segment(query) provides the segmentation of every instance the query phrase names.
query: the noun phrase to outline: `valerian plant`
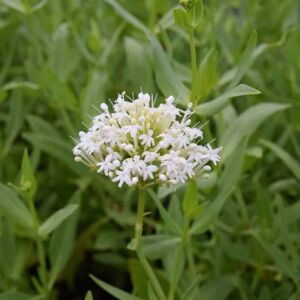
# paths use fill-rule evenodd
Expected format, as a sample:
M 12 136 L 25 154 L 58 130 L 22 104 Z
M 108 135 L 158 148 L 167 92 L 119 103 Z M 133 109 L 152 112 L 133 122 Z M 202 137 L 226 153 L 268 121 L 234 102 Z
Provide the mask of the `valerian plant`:
M 299 192 L 300 168 L 297 158 L 300 154 L 299 135 L 299 45 L 299 6 L 296 0 L 236 1 L 167 0 L 41 1 L 1 0 L 0 6 L 0 300 L 110 299 L 133 300 L 224 300 L 229 299 L 294 300 L 299 298 L 300 259 L 299 252 Z M 294 109 L 286 110 L 291 103 Z
M 221 148 L 214 149 L 208 144 L 203 146 L 196 143 L 203 138 L 203 132 L 195 127 L 191 127 L 191 109 L 181 110 L 174 105 L 174 97 L 170 96 L 162 103 L 156 107 L 154 97 L 146 93 L 139 93 L 138 98 L 125 101 L 125 91 L 113 103 L 113 112 L 111 112 L 106 104 L 100 104 L 103 112 L 93 117 L 92 124 L 88 131 L 79 133 L 80 140 L 73 150 L 76 161 L 82 162 L 99 173 L 103 173 L 108 176 L 121 187 L 124 183 L 129 186 L 139 186 L 139 199 L 135 229 L 135 238 L 129 246 L 130 250 L 137 250 L 141 263 L 145 264 L 145 258 L 142 253 L 141 237 L 143 224 L 145 190 L 154 183 L 172 185 L 186 182 L 197 177 L 210 169 L 209 162 L 217 163 L 220 159 L 219 153 Z M 164 299 L 163 293 L 155 276 L 148 266 L 144 264 L 144 269 L 152 283 L 152 287 L 159 298 Z

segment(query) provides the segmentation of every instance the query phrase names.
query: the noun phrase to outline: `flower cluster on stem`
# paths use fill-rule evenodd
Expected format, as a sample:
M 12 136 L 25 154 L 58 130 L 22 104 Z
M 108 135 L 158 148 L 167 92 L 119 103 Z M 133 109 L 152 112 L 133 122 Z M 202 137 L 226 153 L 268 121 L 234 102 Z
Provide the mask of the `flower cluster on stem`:
M 199 128 L 190 127 L 191 123 L 190 117 L 192 113 L 190 107 L 185 110 L 176 107 L 174 96 L 168 97 L 165 102 L 155 106 L 154 98 L 146 93 L 139 93 L 137 99 L 127 100 L 124 92 L 119 94 L 112 106 L 111 111 L 105 103 L 101 104 L 99 114 L 93 117 L 91 126 L 88 131 L 79 133 L 79 140 L 73 151 L 76 161 L 82 162 L 111 178 L 113 182 L 117 182 L 120 187 L 125 184 L 129 186 L 141 184 L 146 185 L 150 183 L 171 184 L 183 183 L 195 176 L 199 172 L 210 171 L 209 162 L 216 164 L 220 159 L 219 153 L 220 148 L 213 149 L 209 144 L 204 145 L 198 144 L 203 138 L 203 133 Z

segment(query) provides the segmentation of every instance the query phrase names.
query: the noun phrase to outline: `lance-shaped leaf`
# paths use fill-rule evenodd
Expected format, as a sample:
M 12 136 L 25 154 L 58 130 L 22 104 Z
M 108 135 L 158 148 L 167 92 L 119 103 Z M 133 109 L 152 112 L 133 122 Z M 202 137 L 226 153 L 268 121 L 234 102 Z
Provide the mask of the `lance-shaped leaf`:
M 237 85 L 248 70 L 251 66 L 252 62 L 253 62 L 251 58 L 255 49 L 257 40 L 257 34 L 254 30 L 248 41 L 245 49 L 242 55 L 237 68 L 236 71 L 235 75 L 231 83 L 230 82 L 230 87 L 233 87 Z
M 167 227 L 173 232 L 180 235 L 182 234 L 182 229 L 175 221 L 172 217 L 166 210 L 163 206 L 160 201 L 156 195 L 152 190 L 148 190 L 148 192 L 155 203 L 159 212 Z
M 113 296 L 120 300 L 142 300 L 142 299 L 136 296 L 130 294 L 126 292 L 107 283 L 103 281 L 92 275 L 90 275 L 90 276 L 94 282 L 107 292 Z
M 215 221 L 226 201 L 234 189 L 234 187 L 228 187 L 219 193 L 215 200 L 214 200 L 210 203 L 199 217 L 199 218 L 195 220 L 194 224 L 192 225 L 191 232 L 192 234 L 196 234 L 201 233 L 208 229 Z
M 235 119 L 222 137 L 220 144 L 223 146 L 222 157 L 224 160 L 232 153 L 239 143 L 243 138 L 250 135 L 258 128 L 260 124 L 273 114 L 276 112 L 281 111 L 288 108 L 290 105 L 275 103 L 261 103 L 251 107 L 244 112 Z
M 182 297 L 182 300 L 191 300 L 195 299 L 195 295 L 196 296 L 199 284 L 202 279 L 202 275 L 201 274 L 197 276 L 192 283 L 186 290 Z
M 35 193 L 37 188 L 37 184 L 34 176 L 30 161 L 27 150 L 26 148 L 23 155 L 21 170 L 21 175 L 19 185 L 20 185 L 20 189 L 26 193 L 31 198 L 33 197 Z
M 46 236 L 56 229 L 61 223 L 69 217 L 78 209 L 79 205 L 75 204 L 71 204 L 62 209 L 59 210 L 53 214 L 39 227 L 38 232 L 41 236 L 45 237 Z
M 265 140 L 261 140 L 261 143 L 272 151 L 276 156 L 282 160 L 289 169 L 300 182 L 300 165 L 298 161 L 297 161 L 286 151 L 270 141 Z
M 91 291 L 88 291 L 84 299 L 85 300 L 93 300 L 94 299 Z
M 33 229 L 34 225 L 32 216 L 29 209 L 26 206 L 19 198 L 17 194 L 11 189 L 4 185 L 0 183 L 0 213 L 2 213 L 17 224 L 21 226 L 29 229 Z
M 230 101 L 230 99 L 242 96 L 249 95 L 256 95 L 261 93 L 257 90 L 245 84 L 241 84 L 222 94 L 218 97 L 206 103 L 197 106 L 194 110 L 198 115 L 203 116 L 208 116 L 213 115 L 221 111 Z

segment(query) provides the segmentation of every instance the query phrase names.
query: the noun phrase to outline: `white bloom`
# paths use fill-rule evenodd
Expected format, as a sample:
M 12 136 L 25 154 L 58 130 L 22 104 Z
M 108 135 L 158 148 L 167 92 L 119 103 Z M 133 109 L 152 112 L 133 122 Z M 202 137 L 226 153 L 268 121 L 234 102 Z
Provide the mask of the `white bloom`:
M 148 134 L 143 134 L 139 136 L 140 141 L 141 139 L 141 144 L 144 145 L 146 146 L 144 147 L 149 147 L 154 145 L 154 139 L 152 137 L 153 132 L 154 131 L 150 130 L 149 129 Z
M 210 145 L 199 145 L 198 141 L 203 139 L 203 133 L 200 129 L 189 127 L 191 114 L 190 107 L 186 110 L 181 110 L 174 105 L 175 100 L 173 96 L 168 97 L 165 102 L 155 107 L 153 97 L 144 93 L 139 93 L 138 98 L 131 101 L 125 100 L 125 92 L 119 94 L 113 105 L 113 109 L 111 113 L 107 104 L 103 103 L 99 106 L 104 111 L 92 119 L 92 125 L 88 131 L 79 133 L 79 143 L 72 149 L 76 161 L 82 162 L 109 177 L 121 187 L 124 183 L 130 186 L 142 183 L 146 184 L 152 182 L 174 184 L 186 181 L 197 174 L 200 169 L 205 172 L 210 171 L 209 161 L 215 164 L 220 160 L 220 148 L 213 149 Z

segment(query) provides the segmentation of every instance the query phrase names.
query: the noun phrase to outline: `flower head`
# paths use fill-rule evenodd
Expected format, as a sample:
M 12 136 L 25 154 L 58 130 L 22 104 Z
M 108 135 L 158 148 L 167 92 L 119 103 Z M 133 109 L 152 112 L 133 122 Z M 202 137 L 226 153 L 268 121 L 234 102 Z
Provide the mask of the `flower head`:
M 198 141 L 203 140 L 203 132 L 195 127 L 189 127 L 191 122 L 190 117 L 192 113 L 190 109 L 182 110 L 175 106 L 173 96 L 168 97 L 163 104 L 155 106 L 153 99 L 149 94 L 139 93 L 138 98 L 131 101 L 125 100 L 125 93 L 119 94 L 113 105 L 112 113 L 106 104 L 102 103 L 100 107 L 103 111 L 92 119 L 92 125 L 87 132 L 79 132 L 79 143 L 72 149 L 76 161 L 82 162 L 109 177 L 121 187 L 124 183 L 130 186 L 141 183 L 146 184 L 153 182 L 174 184 L 185 181 L 193 177 L 200 171 L 204 172 L 210 170 L 209 162 L 216 164 L 220 159 L 219 153 L 220 148 L 213 149 L 210 145 L 199 145 Z

